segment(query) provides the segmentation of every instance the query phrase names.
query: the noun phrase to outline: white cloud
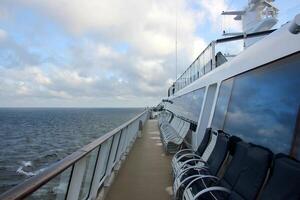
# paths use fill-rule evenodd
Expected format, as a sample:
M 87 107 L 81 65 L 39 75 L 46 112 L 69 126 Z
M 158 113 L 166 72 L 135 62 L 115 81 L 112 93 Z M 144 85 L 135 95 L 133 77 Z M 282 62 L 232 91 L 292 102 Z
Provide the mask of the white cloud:
M 12 6 L 22 6 L 51 20 L 64 29 L 66 34 L 73 38 L 77 42 L 55 55 L 63 54 L 70 55 L 67 62 L 62 64 L 52 61 L 38 59 L 39 63 L 32 59 L 32 52 L 16 43 L 7 44 L 5 48 L 10 45 L 9 49 L 17 55 L 17 62 L 9 62 L 9 68 L 0 65 L 0 97 L 3 97 L 7 90 L 13 90 L 18 97 L 25 95 L 43 99 L 51 98 L 62 99 L 62 103 L 71 104 L 70 99 L 79 102 L 98 101 L 99 105 L 104 102 L 103 98 L 110 98 L 110 102 L 117 103 L 111 99 L 117 99 L 122 106 L 122 101 L 132 102 L 132 106 L 138 102 L 157 104 L 161 97 L 166 95 L 168 87 L 175 77 L 175 24 L 176 6 L 174 0 L 130 0 L 126 1 L 120 0 L 57 0 L 53 1 L 47 0 L 12 0 L 7 2 Z M 196 30 L 198 25 L 203 24 L 203 20 L 209 20 L 213 23 L 217 22 L 219 14 L 226 6 L 226 1 L 209 0 L 199 1 L 204 10 L 196 10 L 187 4 L 191 2 L 197 4 L 198 0 L 178 0 L 178 58 L 179 72 L 183 71 L 204 48 L 208 42 L 198 36 Z M 0 30 L 0 39 L 7 37 L 6 32 Z M 126 46 L 125 50 L 119 50 L 122 45 Z M 39 35 L 39 30 L 35 30 L 36 34 Z M 60 60 L 54 56 L 53 60 Z M 133 99 L 138 97 L 138 101 Z
M 51 84 L 51 80 L 42 72 L 42 70 L 36 67 L 30 67 L 25 69 L 25 73 L 29 73 L 27 74 L 31 76 L 33 80 L 35 80 L 36 83 L 43 85 L 47 85 Z
M 222 31 L 224 31 L 220 29 L 222 28 L 226 30 L 241 31 L 241 25 L 240 21 L 233 20 L 234 16 L 223 16 L 220 14 L 224 11 L 228 11 L 228 9 L 233 9 L 234 11 L 234 8 L 229 8 L 226 0 L 202 0 L 197 2 L 204 8 L 203 11 L 205 16 L 209 18 L 209 22 L 211 23 L 212 27 L 218 30 Z
M 7 34 L 6 31 L 5 31 L 2 29 L 0 29 L 0 42 L 3 41 L 7 38 Z
M 22 81 L 18 83 L 17 86 L 16 93 L 23 96 L 23 95 L 27 96 L 25 95 L 30 95 L 30 91 L 28 87 L 26 86 L 24 82 L 23 83 Z

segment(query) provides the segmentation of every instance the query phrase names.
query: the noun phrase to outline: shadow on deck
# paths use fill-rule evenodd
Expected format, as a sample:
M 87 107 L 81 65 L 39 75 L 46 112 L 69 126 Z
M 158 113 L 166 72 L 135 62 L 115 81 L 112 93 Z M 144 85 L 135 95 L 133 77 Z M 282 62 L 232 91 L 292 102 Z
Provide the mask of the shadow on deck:
M 166 200 L 171 199 L 171 187 L 172 183 L 171 170 L 171 156 L 166 155 L 164 151 L 160 140 L 159 129 L 157 120 L 148 120 L 146 123 L 142 132 L 142 137 L 137 139 L 125 162 L 123 164 L 109 190 L 105 200 L 121 200 L 119 199 L 128 200 Z

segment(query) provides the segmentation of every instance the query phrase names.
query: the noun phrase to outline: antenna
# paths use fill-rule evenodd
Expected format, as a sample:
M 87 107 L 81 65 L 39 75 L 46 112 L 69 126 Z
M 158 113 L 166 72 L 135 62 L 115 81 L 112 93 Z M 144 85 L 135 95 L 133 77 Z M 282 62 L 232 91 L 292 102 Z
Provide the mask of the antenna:
M 278 9 L 271 3 L 275 1 L 276 0 L 248 0 L 248 6 L 242 10 L 236 11 L 224 11 L 223 10 L 222 15 L 231 15 L 235 16 L 233 20 L 241 21 L 242 23 L 242 32 L 233 33 L 229 33 L 223 32 L 223 36 L 229 36 L 236 35 L 253 33 L 263 31 L 269 30 L 276 24 L 278 20 L 277 19 Z M 246 38 L 248 39 L 244 39 L 244 48 L 246 48 L 250 46 L 260 39 L 258 38 Z
M 176 9 L 175 29 L 175 60 L 176 74 L 175 78 L 176 78 L 175 80 L 177 80 L 177 75 L 178 59 L 177 61 L 178 57 L 177 59 L 178 55 L 178 40 L 177 42 L 178 32 L 177 34 L 178 30 L 178 0 L 176 0 L 176 5 L 175 9 Z

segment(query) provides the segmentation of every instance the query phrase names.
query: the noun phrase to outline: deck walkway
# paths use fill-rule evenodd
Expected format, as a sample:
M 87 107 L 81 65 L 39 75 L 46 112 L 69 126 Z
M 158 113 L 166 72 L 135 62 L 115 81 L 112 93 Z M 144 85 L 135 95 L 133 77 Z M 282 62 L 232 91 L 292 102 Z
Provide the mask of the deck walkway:
M 171 157 L 166 155 L 165 154 L 161 145 L 159 133 L 159 129 L 157 120 L 148 120 L 146 123 L 142 132 L 142 137 L 137 139 L 133 147 L 126 160 L 123 164 L 107 194 L 106 200 L 167 200 L 171 199 L 171 187 L 172 183 L 171 170 Z

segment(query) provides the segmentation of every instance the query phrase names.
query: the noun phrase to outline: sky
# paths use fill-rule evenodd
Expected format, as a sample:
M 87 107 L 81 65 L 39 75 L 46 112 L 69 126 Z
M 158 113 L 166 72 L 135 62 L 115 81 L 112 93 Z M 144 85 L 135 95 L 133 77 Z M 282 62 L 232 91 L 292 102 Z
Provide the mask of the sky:
M 175 61 L 176 15 L 177 21 L 178 74 L 182 73 L 206 46 L 210 41 L 221 37 L 223 29 L 230 31 L 239 31 L 241 25 L 230 17 L 223 18 L 220 13 L 225 10 L 241 10 L 246 4 L 247 0 L 117 0 L 0 0 L 0 107 L 139 107 L 152 106 L 158 104 L 162 97 L 167 96 L 167 89 L 176 78 Z M 300 0 L 278 0 L 274 3 L 280 10 L 278 24 L 282 24 L 293 18 L 300 10 Z

